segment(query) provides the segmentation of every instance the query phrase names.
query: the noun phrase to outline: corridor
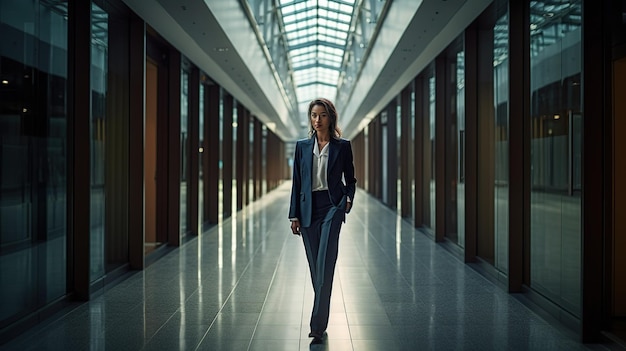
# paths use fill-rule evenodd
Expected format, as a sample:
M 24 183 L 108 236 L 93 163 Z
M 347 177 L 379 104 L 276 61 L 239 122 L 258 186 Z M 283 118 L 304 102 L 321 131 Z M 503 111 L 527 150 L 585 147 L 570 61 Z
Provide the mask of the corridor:
M 528 309 L 514 297 L 493 284 L 361 189 L 357 190 L 356 203 L 343 228 L 333 294 L 329 329 L 323 344 L 310 344 L 308 319 L 312 304 L 312 292 L 302 241 L 290 233 L 287 217 L 290 183 L 285 183 L 216 226 L 170 252 L 166 256 L 69 312 L 36 327 L 0 348 L 6 350 L 334 350 L 582 350 L 587 348 Z

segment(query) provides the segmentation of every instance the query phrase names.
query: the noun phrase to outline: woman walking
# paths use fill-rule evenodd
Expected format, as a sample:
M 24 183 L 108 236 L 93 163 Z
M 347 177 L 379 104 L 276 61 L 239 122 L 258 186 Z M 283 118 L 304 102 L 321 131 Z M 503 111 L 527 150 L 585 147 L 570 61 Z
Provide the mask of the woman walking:
M 308 335 L 316 340 L 322 339 L 328 324 L 333 276 L 338 253 L 339 233 L 346 214 L 350 212 L 356 189 L 354 174 L 353 156 L 350 141 L 341 138 L 341 132 L 337 125 L 337 112 L 332 102 L 323 98 L 318 98 L 309 103 L 308 114 L 310 121 L 309 139 L 299 140 L 296 144 L 293 171 L 291 198 L 289 217 L 293 234 L 302 236 L 310 271 L 315 297 L 310 322 L 311 333 Z

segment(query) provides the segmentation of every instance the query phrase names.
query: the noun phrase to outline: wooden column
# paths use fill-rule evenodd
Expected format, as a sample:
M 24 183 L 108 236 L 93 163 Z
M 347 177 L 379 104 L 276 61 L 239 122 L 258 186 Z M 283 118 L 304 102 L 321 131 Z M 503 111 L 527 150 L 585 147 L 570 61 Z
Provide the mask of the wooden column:
M 241 210 L 244 206 L 244 201 L 246 190 L 246 181 L 245 177 L 247 157 L 246 149 L 248 145 L 245 139 L 246 134 L 245 131 L 246 124 L 245 122 L 248 112 L 242 104 L 238 102 L 237 105 L 237 132 L 236 155 L 236 173 L 237 195 L 237 199 L 236 206 L 237 210 Z
M 181 93 L 181 54 L 171 47 L 169 50 L 168 82 L 167 86 L 168 92 L 168 114 L 166 123 L 168 128 L 167 133 L 167 180 L 167 236 L 169 245 L 176 246 L 180 246 L 180 187 L 181 177 L 180 173 L 181 155 L 181 150 L 180 135 L 181 125 L 180 121 L 181 115 L 180 109 Z
M 265 145 L 266 155 L 265 153 L 266 170 L 265 175 L 268 193 L 272 189 L 273 171 L 274 162 L 276 157 L 276 152 L 274 149 L 274 144 L 272 132 L 267 129 L 267 133 L 265 141 Z
M 200 143 L 199 138 L 199 117 L 200 98 L 199 94 L 200 90 L 200 73 L 198 68 L 194 66 L 191 71 L 189 79 L 189 126 L 188 130 L 189 136 L 189 168 L 187 196 L 188 198 L 188 207 L 189 229 L 193 235 L 198 235 L 200 230 L 199 227 L 198 209 L 199 205 L 199 159 L 201 154 L 199 152 Z
M 262 184 L 264 180 L 263 178 L 262 169 L 263 169 L 262 164 L 263 152 L 262 154 L 263 147 L 262 124 L 259 120 L 255 118 L 254 123 L 254 147 L 253 151 L 255 164 L 254 162 L 254 200 L 259 199 L 262 195 Z
M 364 131 L 361 131 L 358 135 L 354 137 L 351 141 L 354 157 L 355 175 L 357 182 L 357 186 L 364 188 L 365 180 L 365 141 L 364 143 L 365 138 Z
M 400 162 L 401 172 L 400 176 L 401 182 L 401 187 L 400 191 L 401 197 L 401 213 L 402 217 L 412 217 L 412 191 L 411 191 L 413 180 L 412 172 L 413 168 L 413 154 L 411 120 L 412 120 L 410 101 L 412 85 L 410 83 L 401 93 L 400 99 L 401 109 L 401 121 Z
M 222 190 L 223 194 L 223 214 L 224 218 L 230 217 L 232 212 L 232 199 L 233 169 L 233 97 L 222 89 L 223 109 L 223 124 L 222 129 L 223 133 L 222 148 L 222 166 L 223 186 Z
M 250 116 L 248 128 L 249 126 L 250 147 L 249 152 L 250 158 L 250 162 L 248 174 L 249 194 L 250 201 L 256 200 L 256 190 L 257 186 L 256 181 L 256 165 L 258 161 L 256 153 L 256 132 L 255 134 L 256 126 L 256 117 Z
M 603 323 L 604 251 L 604 244 L 611 236 L 611 232 L 606 230 L 603 222 L 605 205 L 604 193 L 611 194 L 610 184 L 611 174 L 611 151 L 605 151 L 605 129 L 612 125 L 612 107 L 611 98 L 606 95 L 606 91 L 612 91 L 611 54 L 607 31 L 607 26 L 611 26 L 611 20 L 604 17 L 607 4 L 602 1 L 598 3 L 583 0 L 582 53 L 582 105 L 583 109 L 582 194 L 582 340 L 586 343 L 600 341 Z
M 371 140 L 371 144 L 369 144 L 373 146 L 373 155 L 372 160 L 374 161 L 372 166 L 373 168 L 373 177 L 371 178 L 373 181 L 373 192 L 374 196 L 380 200 L 382 199 L 382 187 L 384 186 L 382 176 L 382 159 L 383 155 L 382 150 L 382 130 L 381 117 L 379 114 L 375 119 L 372 127 L 373 133 L 373 137 Z
M 510 22 L 509 27 L 509 59 L 509 123 L 510 127 L 509 158 L 509 279 L 508 287 L 509 292 L 521 292 L 523 284 L 530 284 L 530 235 L 529 231 L 530 211 L 530 164 L 529 145 L 530 137 L 529 112 L 530 107 L 529 92 L 530 69 L 528 32 L 529 22 L 528 5 L 526 1 L 518 1 L 510 0 L 509 5 Z
M 374 142 L 374 124 L 372 120 L 366 127 L 368 131 L 367 148 L 367 152 L 368 166 L 366 171 L 367 173 L 367 183 L 365 188 L 368 193 L 375 196 L 374 187 L 374 180 L 375 182 L 374 173 L 375 158 L 374 148 L 376 145 Z
M 474 23 L 465 30 L 465 82 L 466 86 L 465 93 L 465 207 L 465 243 L 464 258 L 465 262 L 471 262 L 475 261 L 477 252 L 477 237 L 478 181 L 478 108 L 478 50 L 477 25 Z
M 91 60 L 91 2 L 73 0 L 68 2 L 68 30 L 69 34 L 68 53 L 69 80 L 68 95 L 69 99 L 68 104 L 69 111 L 68 134 L 70 149 L 68 156 L 68 231 L 70 235 L 68 246 L 68 268 L 72 274 L 68 280 L 75 297 L 80 300 L 88 300 L 90 295 L 90 216 L 90 148 L 91 84 L 90 80 Z
M 435 161 L 436 207 L 435 242 L 443 242 L 446 231 L 446 189 L 445 164 L 447 152 L 445 122 L 446 116 L 445 112 L 446 100 L 446 95 L 445 91 L 446 87 L 445 77 L 446 61 L 445 53 L 435 59 L 435 96 L 435 156 Z
M 145 265 L 145 254 L 144 245 L 145 239 L 144 216 L 144 134 L 145 112 L 144 98 L 145 94 L 146 37 L 145 23 L 137 14 L 131 13 L 130 24 L 130 87 L 129 154 L 130 161 L 129 168 L 129 260 L 131 269 L 143 269 Z
M 219 119 L 220 89 L 218 85 L 212 84 L 206 88 L 208 105 L 205 108 L 205 129 L 204 133 L 207 147 L 205 151 L 205 170 L 204 175 L 205 179 L 204 188 L 205 214 L 209 224 L 217 224 L 219 217 L 219 171 L 219 149 L 220 145 L 219 138 Z
M 243 121 L 241 124 L 243 133 L 244 148 L 243 151 L 244 162 L 242 171 L 243 173 L 243 177 L 244 187 L 243 202 L 244 206 L 248 205 L 250 201 L 250 197 L 252 190 L 251 179 L 250 175 L 251 171 L 251 164 L 253 157 L 251 153 L 251 149 L 252 145 L 250 141 L 250 127 L 252 118 L 250 111 L 246 110 Z
M 386 168 L 387 166 L 387 182 L 385 185 L 387 188 L 387 204 L 393 209 L 397 209 L 397 200 L 398 166 L 399 168 L 398 160 L 397 119 L 397 103 L 396 99 L 393 99 L 387 108 L 387 155 L 383 155 L 387 161 Z
M 415 94 L 415 103 L 414 108 L 415 112 L 414 157 L 415 197 L 414 222 L 414 226 L 419 227 L 424 226 L 424 208 L 425 201 L 429 200 L 430 196 L 430 192 L 426 193 L 425 190 L 430 188 L 424 186 L 426 178 L 430 177 L 430 167 L 425 167 L 424 160 L 424 154 L 427 150 L 423 147 L 430 144 L 430 136 L 425 134 L 424 127 L 428 115 L 425 113 L 428 111 L 426 101 L 424 95 L 424 80 L 422 74 L 414 80 Z M 425 174 L 429 175 L 426 177 Z

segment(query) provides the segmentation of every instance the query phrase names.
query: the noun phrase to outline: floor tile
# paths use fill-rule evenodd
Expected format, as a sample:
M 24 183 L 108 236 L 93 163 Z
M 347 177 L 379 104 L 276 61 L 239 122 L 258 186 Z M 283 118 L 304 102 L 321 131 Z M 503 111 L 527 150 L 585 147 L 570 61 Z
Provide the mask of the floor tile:
M 394 351 L 398 350 L 586 350 L 587 346 L 563 334 L 502 289 L 494 285 L 377 200 L 360 190 L 356 193 L 359 199 L 343 226 L 331 301 L 331 312 L 326 337 L 317 344 L 308 337 L 310 316 L 314 297 L 302 239 L 289 234 L 288 212 L 290 183 L 286 183 L 165 256 L 89 301 L 76 307 L 56 320 L 38 326 L 5 345 L 0 346 L 0 350 L 218 350 L 272 350 Z

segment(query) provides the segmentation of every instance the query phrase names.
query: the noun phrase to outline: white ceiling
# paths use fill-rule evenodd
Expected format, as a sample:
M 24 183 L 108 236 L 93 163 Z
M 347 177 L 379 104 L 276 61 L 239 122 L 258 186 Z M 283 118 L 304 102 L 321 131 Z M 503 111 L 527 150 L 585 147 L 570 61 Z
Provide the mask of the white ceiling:
M 297 109 L 284 100 L 279 85 L 253 29 L 238 0 L 123 0 L 127 5 L 190 60 L 237 99 L 279 136 L 283 140 L 288 142 L 304 137 L 307 131 L 301 129 Z M 342 106 L 337 106 L 340 115 L 339 122 L 347 138 L 353 137 L 374 117 L 423 69 L 487 7 L 492 0 L 391 0 L 392 2 L 372 50 L 364 66 L 349 100 Z

